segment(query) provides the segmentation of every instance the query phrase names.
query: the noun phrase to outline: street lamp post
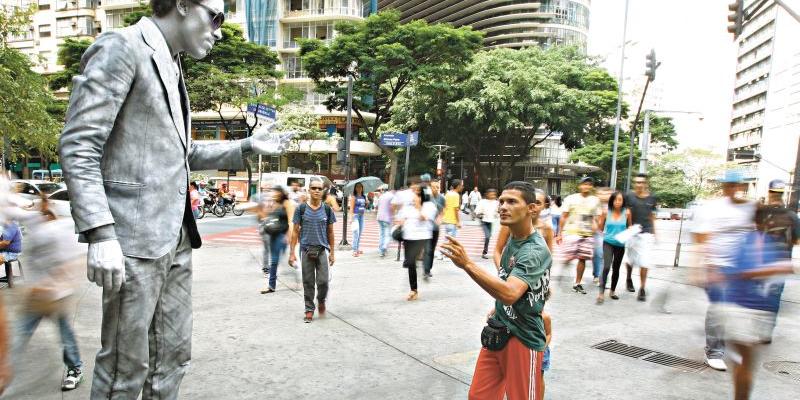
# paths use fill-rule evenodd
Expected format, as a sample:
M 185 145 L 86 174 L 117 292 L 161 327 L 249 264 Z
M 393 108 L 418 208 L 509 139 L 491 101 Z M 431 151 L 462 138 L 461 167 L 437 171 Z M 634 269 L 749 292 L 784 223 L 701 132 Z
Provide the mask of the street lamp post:
M 350 160 L 350 144 L 352 133 L 352 101 L 353 79 L 352 74 L 348 74 L 347 97 L 347 113 L 346 122 L 345 145 L 345 186 L 349 183 L 350 177 L 350 169 L 351 165 Z M 343 200 L 342 204 L 343 212 L 342 237 L 339 247 L 341 248 L 349 246 L 347 239 L 347 226 L 349 202 L 349 197 L 345 192 L 343 195 Z
M 625 7 L 625 14 L 623 28 L 622 48 L 621 52 L 620 67 L 618 83 L 618 94 L 616 116 L 616 120 L 612 156 L 612 167 L 610 181 L 610 185 L 613 191 L 616 187 L 617 165 L 617 159 L 619 135 L 621 121 L 622 101 L 622 89 L 625 54 L 629 0 L 626 0 Z

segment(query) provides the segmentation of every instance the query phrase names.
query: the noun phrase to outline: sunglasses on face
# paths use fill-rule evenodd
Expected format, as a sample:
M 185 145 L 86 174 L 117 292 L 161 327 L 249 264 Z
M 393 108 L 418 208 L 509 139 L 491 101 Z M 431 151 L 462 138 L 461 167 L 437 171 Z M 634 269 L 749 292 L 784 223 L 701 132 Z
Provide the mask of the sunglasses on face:
M 200 0 L 189 0 L 193 3 L 199 6 L 204 9 L 208 12 L 211 19 L 210 23 L 213 31 L 215 31 L 220 28 L 223 23 L 224 23 L 225 17 L 224 13 L 221 11 L 217 11 L 201 3 Z

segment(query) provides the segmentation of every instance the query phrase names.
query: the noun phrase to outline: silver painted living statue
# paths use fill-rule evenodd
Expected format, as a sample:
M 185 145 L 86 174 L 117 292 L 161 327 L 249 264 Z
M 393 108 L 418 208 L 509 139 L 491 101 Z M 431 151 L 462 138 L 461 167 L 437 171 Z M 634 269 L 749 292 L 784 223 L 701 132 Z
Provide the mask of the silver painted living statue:
M 103 308 L 100 350 L 97 354 L 91 394 L 91 399 L 135 399 L 141 394 L 143 399 L 175 399 L 190 360 L 192 321 L 191 290 L 192 282 L 191 249 L 200 247 L 201 241 L 187 195 L 190 169 L 244 169 L 243 157 L 249 153 L 276 155 L 285 151 L 293 134 L 262 129 L 247 139 L 225 143 L 203 144 L 193 143 L 190 134 L 190 108 L 180 65 L 180 52 L 199 60 L 205 57 L 221 37 L 220 27 L 224 21 L 223 0 L 151 0 L 153 18 L 142 18 L 136 25 L 102 34 L 83 55 L 80 74 L 74 78 L 65 127 L 60 140 L 60 153 L 77 231 L 88 244 L 88 279 L 103 287 Z

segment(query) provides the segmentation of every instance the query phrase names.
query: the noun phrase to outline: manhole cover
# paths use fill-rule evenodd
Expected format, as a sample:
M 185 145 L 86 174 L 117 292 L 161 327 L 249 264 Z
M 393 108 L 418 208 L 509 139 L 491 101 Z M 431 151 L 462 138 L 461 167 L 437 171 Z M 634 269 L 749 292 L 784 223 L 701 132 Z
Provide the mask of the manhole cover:
M 792 379 L 796 381 L 800 381 L 800 362 L 784 361 L 771 361 L 763 364 L 763 367 L 767 370 L 779 376 L 780 376 Z
M 704 370 L 706 367 L 704 363 L 648 349 L 624 344 L 612 339 L 591 346 L 596 349 L 641 360 L 682 370 L 688 372 L 698 372 Z

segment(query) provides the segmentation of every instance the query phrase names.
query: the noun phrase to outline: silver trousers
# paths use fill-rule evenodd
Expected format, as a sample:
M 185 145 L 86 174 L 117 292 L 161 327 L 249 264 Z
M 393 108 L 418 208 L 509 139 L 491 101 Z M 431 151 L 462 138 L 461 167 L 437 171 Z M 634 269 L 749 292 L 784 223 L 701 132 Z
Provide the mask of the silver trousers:
M 191 287 L 192 280 L 191 247 L 185 228 L 182 229 L 178 242 L 169 253 L 157 259 L 142 259 L 130 257 L 125 258 L 126 280 L 118 293 L 103 292 L 103 315 L 101 333 L 101 350 L 97 353 L 91 393 L 91 399 L 137 399 L 141 391 L 142 399 L 177 399 L 179 386 L 190 361 L 192 322 Z

